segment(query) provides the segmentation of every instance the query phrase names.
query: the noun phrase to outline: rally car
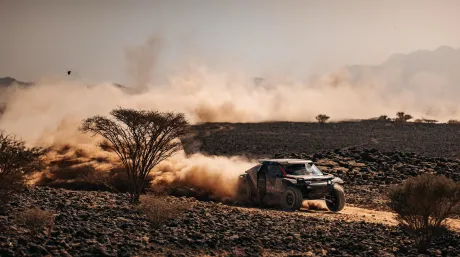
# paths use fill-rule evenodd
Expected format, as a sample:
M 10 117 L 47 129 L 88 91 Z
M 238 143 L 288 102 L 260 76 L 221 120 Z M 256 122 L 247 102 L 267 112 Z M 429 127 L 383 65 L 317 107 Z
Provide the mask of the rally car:
M 300 209 L 304 200 L 325 200 L 326 205 L 329 210 L 335 212 L 341 211 L 345 205 L 345 194 L 342 185 L 344 180 L 329 174 L 324 174 L 311 160 L 295 159 L 267 159 L 259 161 L 259 164 L 246 171 L 239 177 L 238 194 L 237 198 L 241 201 L 249 203 L 258 203 L 262 205 L 268 205 L 275 204 L 288 211 L 294 211 Z

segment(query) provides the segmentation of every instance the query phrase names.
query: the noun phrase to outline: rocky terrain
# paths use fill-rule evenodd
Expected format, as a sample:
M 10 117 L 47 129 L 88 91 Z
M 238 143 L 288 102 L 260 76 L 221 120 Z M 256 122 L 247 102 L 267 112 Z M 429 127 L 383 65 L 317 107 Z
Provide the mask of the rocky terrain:
M 151 227 L 147 218 L 138 210 L 129 206 L 125 195 L 102 192 L 71 191 L 42 187 L 38 187 L 27 192 L 1 212 L 0 221 L 0 256 L 198 256 L 377 256 L 416 256 L 412 246 L 412 241 L 396 226 L 386 225 L 359 219 L 346 214 L 336 214 L 325 211 L 302 211 L 293 213 L 271 210 L 230 206 L 212 202 L 200 202 L 190 198 L 169 197 L 167 201 L 182 205 L 187 204 L 194 206 L 173 220 L 169 220 L 159 227 Z M 44 232 L 31 239 L 25 228 L 15 223 L 15 212 L 35 206 L 54 212 L 55 223 L 49 238 Z M 430 250 L 430 256 L 459 256 L 460 233 L 450 232 L 435 242 Z
M 388 211 L 386 204 L 387 200 L 385 195 L 390 185 L 400 183 L 408 177 L 418 175 L 426 172 L 444 175 L 456 181 L 460 181 L 460 126 L 444 124 L 417 124 L 413 123 L 401 124 L 392 122 L 362 121 L 357 122 L 325 123 L 327 124 L 282 122 L 266 123 L 209 123 L 195 126 L 196 133 L 195 137 L 200 144 L 196 144 L 189 148 L 189 152 L 199 151 L 212 155 L 243 155 L 255 158 L 304 158 L 313 160 L 325 172 L 341 177 L 346 182 L 347 203 L 362 207 Z
M 413 241 L 398 226 L 387 206 L 385 194 L 390 186 L 401 182 L 408 177 L 428 172 L 446 175 L 456 181 L 460 180 L 459 146 L 453 143 L 459 140 L 460 125 L 403 124 L 408 131 L 394 124 L 369 125 L 365 123 L 362 128 L 352 123 L 326 124 L 276 123 L 256 124 L 207 124 L 196 126 L 197 133 L 187 152 L 201 151 L 209 154 L 230 155 L 239 154 L 257 158 L 286 157 L 313 159 L 323 171 L 342 177 L 346 184 L 347 207 L 339 213 L 305 208 L 298 212 L 287 212 L 253 207 L 233 206 L 210 201 L 199 201 L 192 197 L 168 197 L 164 200 L 179 206 L 192 206 L 186 210 L 178 209 L 179 216 L 155 227 L 141 209 L 129 205 L 127 195 L 104 192 L 76 191 L 45 187 L 36 187 L 27 191 L 0 211 L 0 256 L 338 256 L 418 256 L 413 246 Z M 49 235 L 45 229 L 36 236 L 30 236 L 27 227 L 16 222 L 18 213 L 35 206 L 54 213 L 54 225 Z M 452 230 L 434 241 L 428 252 L 428 256 L 460 256 L 460 221 L 454 218 Z
M 396 151 L 406 153 L 416 153 L 422 156 L 452 158 L 460 158 L 460 125 L 451 124 L 402 123 L 370 121 L 329 123 L 324 124 L 312 123 L 290 122 L 242 123 L 207 123 L 196 126 L 197 136 L 201 142 L 200 151 L 218 155 L 247 155 L 257 157 L 271 157 L 278 154 L 286 155 L 292 153 L 298 153 L 313 154 L 318 152 L 353 147 L 360 149 L 377 149 L 382 152 L 389 152 Z

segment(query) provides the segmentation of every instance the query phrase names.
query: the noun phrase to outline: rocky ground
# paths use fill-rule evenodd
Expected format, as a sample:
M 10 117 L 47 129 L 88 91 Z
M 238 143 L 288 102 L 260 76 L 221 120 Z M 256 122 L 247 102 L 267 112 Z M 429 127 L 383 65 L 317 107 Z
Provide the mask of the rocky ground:
M 371 149 L 375 148 L 383 152 L 397 151 L 407 153 L 415 153 L 431 157 L 460 158 L 460 125 L 448 124 L 402 123 L 369 121 L 347 122 L 321 124 L 315 123 L 285 122 L 250 123 L 206 123 L 194 127 L 201 142 L 199 149 L 203 152 L 219 155 L 247 155 L 259 157 L 268 157 L 280 153 L 300 153 L 313 154 L 318 152 L 351 147 Z
M 166 221 L 162 226 L 152 227 L 151 222 L 141 210 L 128 204 L 126 195 L 103 192 L 73 191 L 43 187 L 38 187 L 26 192 L 0 211 L 0 256 L 269 256 L 418 256 L 414 249 L 412 240 L 399 228 L 387 206 L 385 195 L 391 185 L 399 183 L 409 177 L 428 172 L 446 175 L 456 181 L 460 181 L 460 126 L 427 124 L 363 123 L 315 124 L 311 123 L 261 123 L 257 124 L 205 124 L 196 126 L 196 135 L 186 149 L 189 153 L 198 151 L 218 155 L 242 155 L 259 158 L 285 157 L 313 159 L 324 172 L 339 176 L 344 180 L 348 206 L 340 213 L 317 210 L 303 210 L 299 212 L 284 212 L 276 210 L 233 206 L 207 201 L 198 201 L 193 198 L 168 197 L 166 201 L 181 206 L 192 206 L 175 219 Z M 48 236 L 45 231 L 31 237 L 27 228 L 16 223 L 17 213 L 35 206 L 55 213 L 53 231 Z M 456 229 L 437 239 L 429 250 L 428 256 L 460 256 L 460 221 L 455 219 Z
M 359 256 L 416 256 L 412 246 L 412 242 L 397 226 L 387 225 L 351 218 L 346 214 L 336 214 L 325 211 L 303 211 L 290 213 L 274 210 L 228 206 L 218 203 L 197 201 L 192 198 L 182 198 L 170 197 L 166 200 L 181 205 L 194 206 L 173 220 L 166 221 L 162 226 L 156 228 L 149 226 L 149 220 L 138 210 L 129 206 L 125 195 L 97 192 L 72 191 L 42 187 L 38 187 L 25 193 L 1 212 L 0 220 L 0 256 Z M 35 237 L 30 237 L 26 228 L 15 224 L 15 213 L 35 205 L 55 213 L 55 223 L 49 238 L 44 232 Z M 460 234 L 451 232 L 434 242 L 428 253 L 433 256 L 460 256 Z

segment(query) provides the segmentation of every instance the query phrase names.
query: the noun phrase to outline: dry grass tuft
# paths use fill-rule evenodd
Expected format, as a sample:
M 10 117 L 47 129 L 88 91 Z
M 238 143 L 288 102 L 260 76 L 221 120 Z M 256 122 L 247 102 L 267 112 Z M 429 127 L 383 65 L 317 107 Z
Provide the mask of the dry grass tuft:
M 141 202 L 138 208 L 145 214 L 150 221 L 153 227 L 158 227 L 162 225 L 169 220 L 176 218 L 192 207 L 191 203 L 177 202 L 172 202 L 168 197 L 155 195 L 150 195 L 141 197 Z
M 44 211 L 37 207 L 32 207 L 34 208 L 27 209 L 23 211 L 18 213 L 16 217 L 16 222 L 21 225 L 28 229 L 33 236 L 41 232 L 46 228 L 48 236 L 49 237 L 51 232 L 54 225 L 54 214 L 49 211 Z

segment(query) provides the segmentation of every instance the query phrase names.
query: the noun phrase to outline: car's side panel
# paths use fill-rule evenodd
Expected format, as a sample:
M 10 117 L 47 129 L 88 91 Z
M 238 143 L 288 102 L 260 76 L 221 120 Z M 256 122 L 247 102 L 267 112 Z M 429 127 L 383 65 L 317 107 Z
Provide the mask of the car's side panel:
M 257 165 L 247 171 L 248 175 L 249 175 L 249 179 L 252 187 L 257 188 L 257 173 L 261 166 L 262 165 Z
M 284 191 L 283 178 L 275 178 L 273 182 L 274 183 L 267 183 L 267 192 L 272 193 L 280 193 Z

